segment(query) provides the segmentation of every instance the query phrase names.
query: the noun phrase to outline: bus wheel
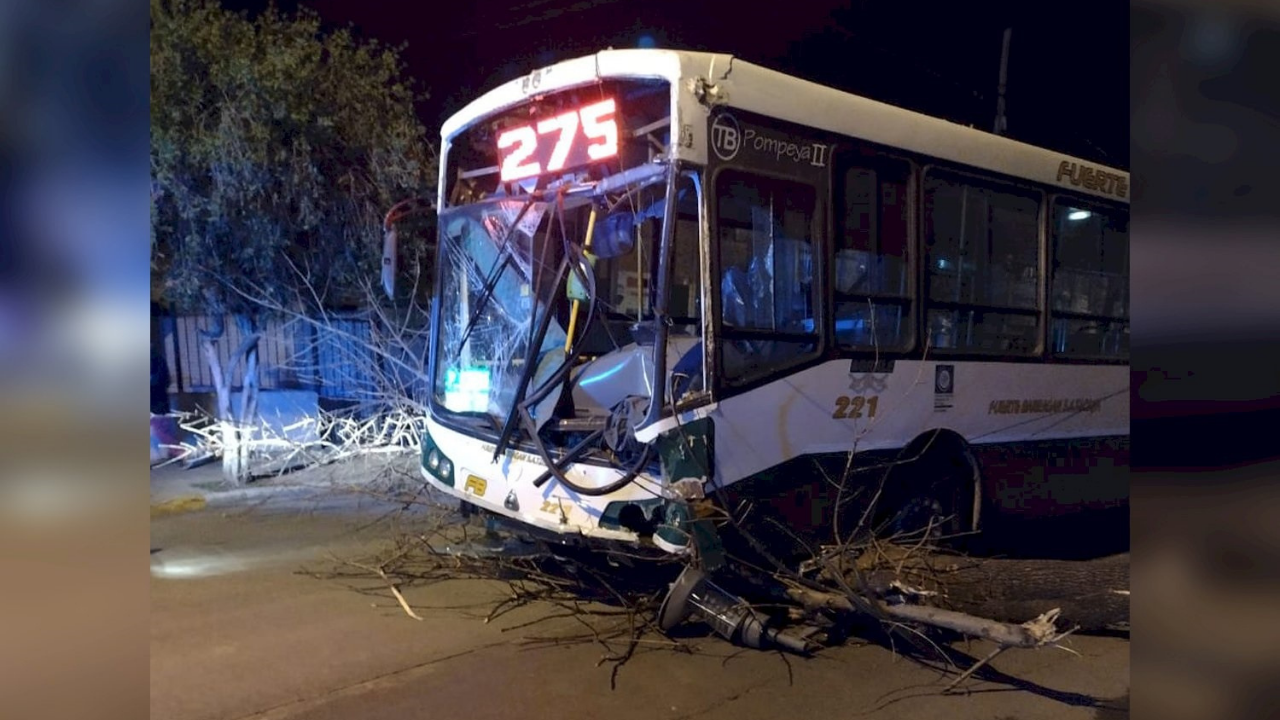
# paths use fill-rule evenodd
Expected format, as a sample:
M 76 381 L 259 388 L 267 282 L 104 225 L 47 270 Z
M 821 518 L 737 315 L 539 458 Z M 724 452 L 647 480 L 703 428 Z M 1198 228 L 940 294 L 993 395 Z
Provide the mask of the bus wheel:
M 940 434 L 930 442 L 923 443 L 923 453 L 918 459 L 898 466 L 887 478 L 883 497 L 888 501 L 881 526 L 883 536 L 919 539 L 926 532 L 931 539 L 940 540 L 962 536 L 974 530 L 980 499 L 980 475 L 976 460 L 963 441 L 945 439 L 945 435 Z

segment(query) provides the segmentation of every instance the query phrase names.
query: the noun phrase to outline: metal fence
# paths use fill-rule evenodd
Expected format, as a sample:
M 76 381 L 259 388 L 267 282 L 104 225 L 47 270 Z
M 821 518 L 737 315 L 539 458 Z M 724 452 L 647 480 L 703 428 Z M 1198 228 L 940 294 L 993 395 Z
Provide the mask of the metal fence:
M 378 379 L 404 374 L 404 365 L 389 362 L 374 350 L 373 324 L 366 318 L 329 318 L 322 325 L 301 320 L 276 320 L 267 322 L 262 329 L 258 347 L 259 379 L 261 389 L 301 389 L 316 391 L 321 397 L 344 400 L 369 400 L 378 390 Z M 214 391 L 213 376 L 201 345 L 200 331 L 214 326 L 211 316 L 169 316 L 161 319 L 165 354 L 170 372 L 169 393 L 199 393 Z M 243 339 L 240 329 L 228 319 L 224 334 L 215 345 L 222 365 L 226 368 Z M 243 362 L 233 369 L 231 387 L 238 388 L 243 384 Z M 402 386 L 415 387 L 420 385 L 421 377 L 410 377 Z

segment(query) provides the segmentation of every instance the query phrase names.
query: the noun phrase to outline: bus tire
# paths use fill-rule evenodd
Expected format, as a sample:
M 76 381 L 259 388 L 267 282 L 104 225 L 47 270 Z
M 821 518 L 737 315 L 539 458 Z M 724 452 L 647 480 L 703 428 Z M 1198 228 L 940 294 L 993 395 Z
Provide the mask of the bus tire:
M 932 536 L 940 538 L 955 537 L 972 533 L 978 528 L 981 518 L 982 496 L 980 467 L 967 443 L 956 433 L 944 430 L 927 433 L 915 439 L 901 454 L 902 462 L 889 473 L 883 494 L 888 501 L 883 517 L 887 518 L 883 526 L 887 535 L 914 533 L 917 538 L 920 531 L 930 527 Z

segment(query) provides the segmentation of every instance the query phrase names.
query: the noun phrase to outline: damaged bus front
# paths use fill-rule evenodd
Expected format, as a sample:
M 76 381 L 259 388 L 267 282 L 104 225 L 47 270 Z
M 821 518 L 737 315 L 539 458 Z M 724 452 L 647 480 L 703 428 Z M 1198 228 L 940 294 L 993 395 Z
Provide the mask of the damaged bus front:
M 522 101 L 478 116 L 447 135 L 441 182 L 436 298 L 430 367 L 432 393 L 422 448 L 423 473 L 435 486 L 477 507 L 566 538 L 586 537 L 637 543 L 649 538 L 671 553 L 687 547 L 685 494 L 698 495 L 711 463 L 706 435 L 695 421 L 680 428 L 679 444 L 642 442 L 635 434 L 674 410 L 703 405 L 702 283 L 698 247 L 704 219 L 699 172 L 678 159 L 672 132 L 677 97 L 666 79 L 599 77 L 586 82 L 530 94 Z

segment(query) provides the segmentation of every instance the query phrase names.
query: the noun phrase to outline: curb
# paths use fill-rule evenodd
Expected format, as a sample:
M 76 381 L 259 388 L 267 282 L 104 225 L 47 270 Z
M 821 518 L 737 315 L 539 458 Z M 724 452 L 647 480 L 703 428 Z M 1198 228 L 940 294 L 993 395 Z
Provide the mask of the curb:
M 304 485 L 278 485 L 273 486 L 238 488 L 210 492 L 206 497 L 208 503 L 212 505 L 233 504 L 239 502 L 286 496 L 306 495 L 310 494 L 321 495 L 331 492 L 332 488 Z
M 177 496 L 161 501 L 151 503 L 151 518 L 154 519 L 207 509 L 224 508 L 254 501 L 289 500 L 301 498 L 312 498 L 317 499 L 342 495 L 347 488 L 337 488 L 306 485 L 279 485 L 253 488 L 240 488 L 212 491 L 202 495 L 190 494 Z
M 196 511 L 206 508 L 207 502 L 205 497 L 197 495 L 191 496 L 182 496 L 156 503 L 152 503 L 150 507 L 150 517 L 154 518 Z

